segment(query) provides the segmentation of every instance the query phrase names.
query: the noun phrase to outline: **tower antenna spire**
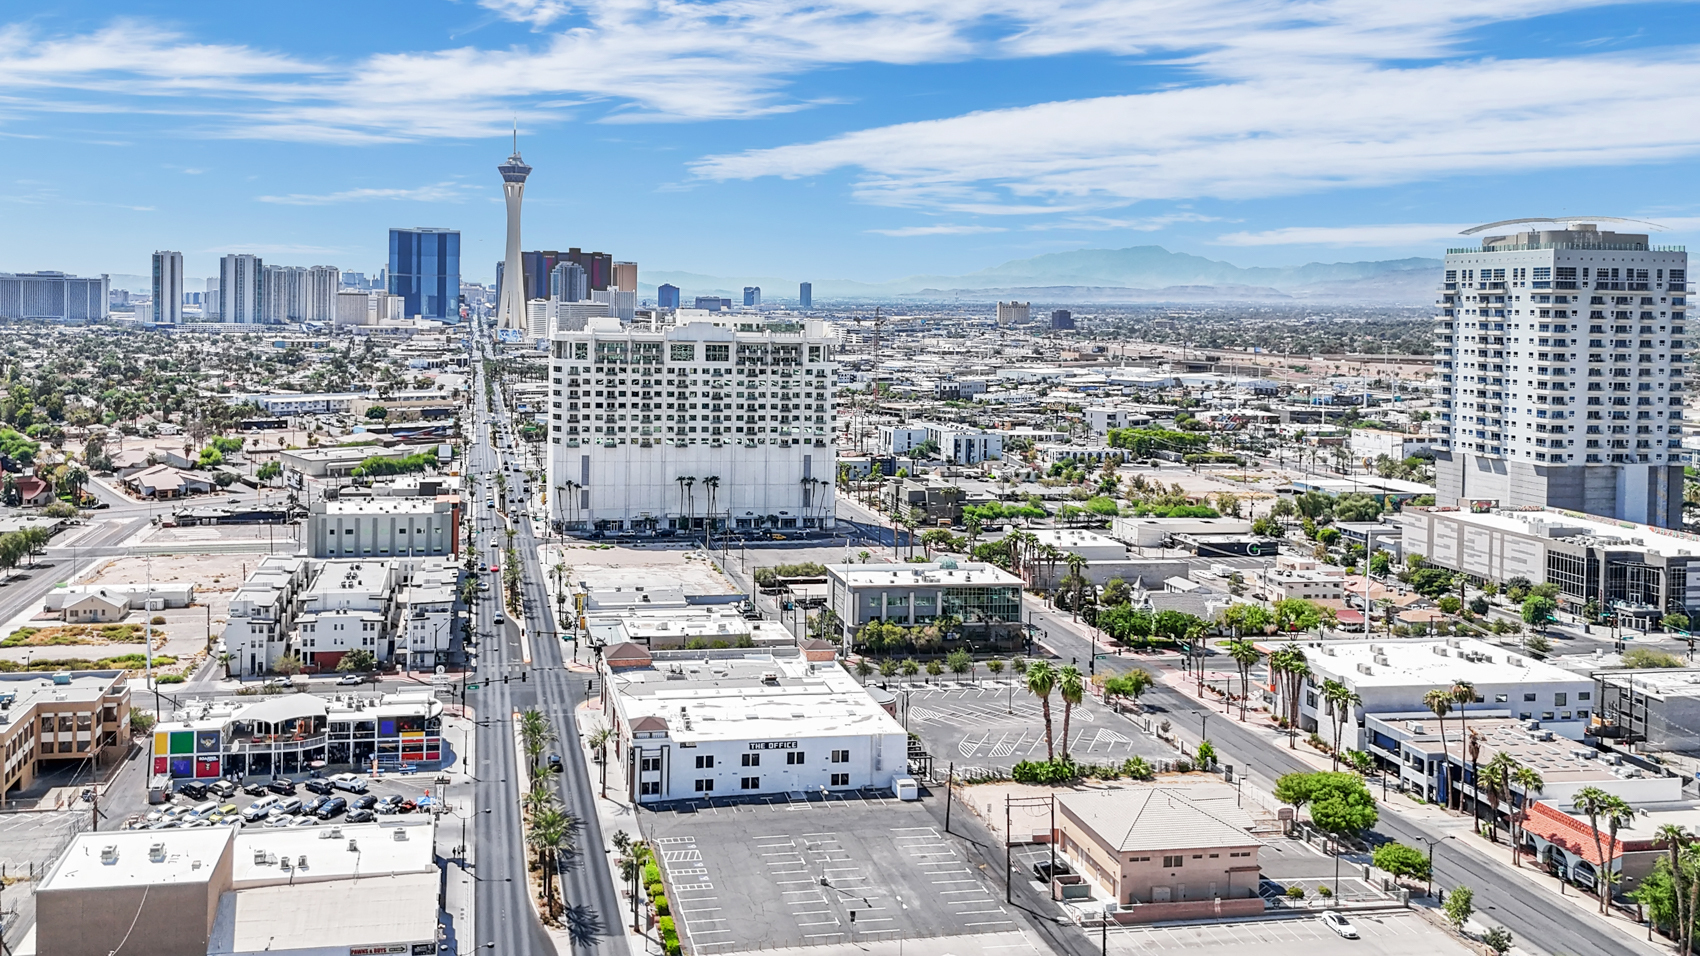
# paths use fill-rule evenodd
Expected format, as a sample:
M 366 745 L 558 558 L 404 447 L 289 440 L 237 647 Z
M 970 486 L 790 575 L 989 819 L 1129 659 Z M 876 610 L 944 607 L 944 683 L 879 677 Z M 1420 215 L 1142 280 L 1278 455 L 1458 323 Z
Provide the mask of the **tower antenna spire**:
M 513 131 L 514 153 L 518 155 L 517 140 L 517 115 L 515 115 L 513 123 Z

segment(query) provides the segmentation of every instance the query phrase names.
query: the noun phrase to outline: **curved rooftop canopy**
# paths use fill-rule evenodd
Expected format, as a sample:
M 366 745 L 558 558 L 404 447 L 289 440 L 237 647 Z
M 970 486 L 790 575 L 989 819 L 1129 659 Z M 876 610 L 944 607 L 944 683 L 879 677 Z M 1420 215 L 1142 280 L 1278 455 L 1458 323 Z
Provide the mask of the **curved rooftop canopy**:
M 1647 226 L 1656 230 L 1664 231 L 1667 227 L 1646 221 L 1610 216 L 1573 216 L 1569 217 L 1538 217 L 1507 220 L 1484 224 L 1461 231 L 1460 235 L 1471 235 L 1505 226 L 1533 223 L 1561 223 L 1596 222 L 1629 223 Z

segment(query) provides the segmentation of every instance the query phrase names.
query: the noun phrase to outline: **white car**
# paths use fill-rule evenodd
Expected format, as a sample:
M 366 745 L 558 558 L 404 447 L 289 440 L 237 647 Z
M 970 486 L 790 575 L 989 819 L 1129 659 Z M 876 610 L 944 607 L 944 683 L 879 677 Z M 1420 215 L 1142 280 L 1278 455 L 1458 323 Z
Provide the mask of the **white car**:
M 266 821 L 265 826 L 273 828 L 279 828 L 293 826 L 295 819 L 292 815 L 286 814 L 276 814 L 269 817 Z
M 1346 939 L 1360 939 L 1358 932 L 1348 920 L 1341 913 L 1329 911 L 1322 914 L 1319 918 L 1322 923 L 1338 935 Z
M 364 778 L 352 773 L 346 773 L 333 776 L 329 781 L 336 789 L 351 793 L 362 794 L 368 790 L 368 786 Z

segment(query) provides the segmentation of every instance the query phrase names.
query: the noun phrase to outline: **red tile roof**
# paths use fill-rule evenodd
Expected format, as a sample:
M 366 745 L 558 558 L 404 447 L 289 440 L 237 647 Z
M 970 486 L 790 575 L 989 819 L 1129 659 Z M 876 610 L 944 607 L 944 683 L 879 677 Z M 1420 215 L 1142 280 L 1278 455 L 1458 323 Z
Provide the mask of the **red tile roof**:
M 1540 800 L 1535 803 L 1521 825 L 1526 831 L 1581 857 L 1597 868 L 1604 864 L 1596 849 L 1593 832 L 1586 819 L 1579 819 Z M 1607 827 L 1602 820 L 1599 838 L 1599 847 L 1614 856 L 1621 857 L 1624 853 L 1656 849 L 1657 841 L 1649 835 L 1643 839 L 1631 839 L 1621 829 L 1614 845 Z

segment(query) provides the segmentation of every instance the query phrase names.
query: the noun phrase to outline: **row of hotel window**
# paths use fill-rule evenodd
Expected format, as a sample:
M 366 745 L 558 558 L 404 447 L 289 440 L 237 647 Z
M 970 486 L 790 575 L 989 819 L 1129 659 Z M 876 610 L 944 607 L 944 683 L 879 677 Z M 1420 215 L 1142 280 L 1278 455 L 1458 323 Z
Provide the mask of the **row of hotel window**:
M 640 783 L 640 796 L 656 796 L 661 794 L 661 783 L 657 781 L 645 781 Z M 746 791 L 761 790 L 760 776 L 747 776 L 740 778 L 740 789 Z M 712 793 L 715 789 L 715 780 L 711 778 L 694 780 L 694 791 L 698 793 Z M 850 787 L 850 773 L 835 773 L 830 775 L 829 787 Z
M 640 763 L 640 772 L 658 772 L 662 769 L 660 757 L 642 757 Z M 742 767 L 756 767 L 761 765 L 761 752 L 751 752 L 740 754 Z M 802 765 L 806 763 L 806 751 L 794 750 L 785 752 L 787 765 Z M 696 755 L 695 760 L 695 769 L 711 769 L 715 767 L 715 755 Z M 831 751 L 829 757 L 830 763 L 848 763 L 850 759 L 850 751 L 846 749 Z

